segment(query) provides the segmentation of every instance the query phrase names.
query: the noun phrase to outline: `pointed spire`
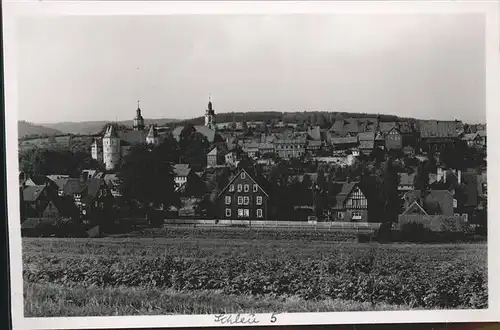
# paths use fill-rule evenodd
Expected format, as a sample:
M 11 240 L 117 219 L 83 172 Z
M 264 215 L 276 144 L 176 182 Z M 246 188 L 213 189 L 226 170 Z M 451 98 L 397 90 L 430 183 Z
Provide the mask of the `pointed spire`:
M 212 100 L 210 92 L 209 94 L 209 98 L 208 107 L 208 111 L 211 112 L 213 111 L 212 104 Z

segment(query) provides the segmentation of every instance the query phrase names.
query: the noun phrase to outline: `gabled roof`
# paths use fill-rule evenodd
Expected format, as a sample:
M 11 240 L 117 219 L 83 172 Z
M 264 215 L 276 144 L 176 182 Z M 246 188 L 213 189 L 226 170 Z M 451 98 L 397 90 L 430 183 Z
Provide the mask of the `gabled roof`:
M 224 187 L 218 195 L 217 198 L 221 196 L 229 187 L 240 175 L 243 171 L 246 175 L 246 176 L 250 178 L 254 184 L 258 184 L 257 185 L 262 192 L 268 197 L 270 197 L 269 196 L 265 190 L 257 183 L 253 177 L 248 174 L 248 172 L 243 169 L 239 170 L 236 175 L 230 179 L 228 184 Z
M 417 201 L 416 199 L 412 204 L 407 207 L 402 214 L 403 215 L 407 214 L 409 212 L 413 209 L 417 209 L 425 215 L 429 215 L 428 214 Z
M 478 130 L 476 133 L 480 136 L 482 137 L 486 137 L 487 135 L 486 130 Z
M 46 186 L 44 185 L 35 185 L 33 186 L 26 186 L 23 190 L 23 200 L 26 202 L 33 202 L 37 201 L 39 197 L 40 197 Z
M 28 184 L 31 179 L 31 185 L 44 185 L 48 183 L 52 183 L 50 179 L 46 176 L 42 175 L 33 175 L 29 177 L 27 182 L 25 183 Z
M 421 205 L 424 209 L 429 215 L 435 214 L 439 214 L 452 215 L 454 211 L 453 210 L 453 197 L 452 193 L 447 190 L 429 190 L 425 196 L 424 201 L 424 205 Z M 421 194 L 420 190 L 413 190 L 406 193 L 403 198 L 407 203 L 407 205 L 411 205 L 415 201 L 419 201 Z
M 217 147 L 215 147 L 206 155 L 211 156 L 216 156 L 218 153 Z
M 477 133 L 466 133 L 468 134 L 464 134 L 464 137 L 463 135 L 462 140 L 467 141 L 472 141 L 476 139 L 478 137 L 479 137 L 481 136 Z
M 350 194 L 357 185 L 357 182 L 335 182 L 333 183 L 334 187 L 334 190 L 340 190 L 338 194 L 335 197 L 336 201 L 336 205 L 332 208 L 339 210 L 337 209 L 342 209 L 346 206 L 344 205 L 348 198 Z
M 398 123 L 396 122 L 379 122 L 379 131 L 383 133 L 387 133 L 388 132 L 393 128 L 398 126 Z
M 66 184 L 70 178 L 68 177 L 66 178 L 60 178 L 52 180 L 58 187 L 59 189 L 63 189 Z

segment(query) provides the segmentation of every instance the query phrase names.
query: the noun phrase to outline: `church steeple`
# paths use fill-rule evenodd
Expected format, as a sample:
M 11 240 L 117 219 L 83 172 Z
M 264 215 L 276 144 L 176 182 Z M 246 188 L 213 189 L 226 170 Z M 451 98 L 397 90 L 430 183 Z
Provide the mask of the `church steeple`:
M 209 96 L 209 100 L 207 109 L 205 113 L 205 126 L 213 130 L 217 129 L 216 128 L 215 119 L 215 111 L 213 108 L 212 99 L 210 93 Z
M 136 131 L 139 131 L 144 130 L 144 119 L 142 116 L 140 106 L 140 102 L 138 99 L 137 104 L 136 116 L 134 119 L 133 129 Z

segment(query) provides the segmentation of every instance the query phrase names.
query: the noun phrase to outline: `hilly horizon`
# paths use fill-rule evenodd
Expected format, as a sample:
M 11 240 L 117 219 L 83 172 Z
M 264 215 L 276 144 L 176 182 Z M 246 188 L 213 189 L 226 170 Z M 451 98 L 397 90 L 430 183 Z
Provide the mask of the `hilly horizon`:
M 247 112 L 229 112 L 216 114 L 216 118 L 218 123 L 236 121 L 263 121 L 284 119 L 287 121 L 294 122 L 308 120 L 319 114 L 331 120 L 340 117 L 376 117 L 377 114 L 337 112 L 315 111 L 289 112 L 267 111 L 251 111 Z M 19 138 L 23 138 L 32 135 L 48 136 L 70 134 L 81 135 L 90 135 L 99 133 L 106 124 L 113 121 L 92 121 L 74 122 L 38 123 L 33 123 L 23 120 L 18 121 Z M 152 119 L 146 118 L 144 119 L 146 127 L 152 124 L 160 126 L 172 123 L 187 124 L 203 124 L 204 120 L 203 116 L 186 119 L 162 118 Z M 421 120 L 416 118 L 399 117 L 394 115 L 389 115 L 379 114 L 381 121 L 416 120 Z M 119 124 L 132 127 L 134 120 L 124 120 L 116 122 Z M 448 120 L 455 120 L 451 118 Z
M 92 121 L 74 122 L 64 121 L 66 122 L 46 123 L 37 123 L 36 125 L 50 129 L 56 130 L 62 133 L 71 134 L 95 134 L 101 131 L 104 125 L 110 122 L 115 122 L 113 121 Z M 144 118 L 145 125 L 147 126 L 151 124 L 162 125 L 174 122 L 178 122 L 178 119 L 164 118 L 152 119 Z M 132 126 L 133 124 L 133 120 L 124 120 L 116 122 L 121 125 Z

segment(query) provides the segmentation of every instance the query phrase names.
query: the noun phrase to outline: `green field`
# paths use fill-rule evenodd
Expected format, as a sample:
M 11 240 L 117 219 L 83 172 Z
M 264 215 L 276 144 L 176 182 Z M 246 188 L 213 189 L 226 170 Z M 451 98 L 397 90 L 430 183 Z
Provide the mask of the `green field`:
M 359 243 L 348 241 L 335 242 L 317 238 L 288 239 L 283 235 L 272 238 L 253 234 L 252 238 L 213 238 L 212 233 L 199 231 L 190 235 L 171 232 L 164 232 L 156 237 L 100 238 L 91 239 L 61 238 L 23 238 L 25 316 L 58 316 L 186 314 L 244 312 L 285 312 L 460 308 L 487 308 L 487 244 L 444 244 L 434 245 Z

